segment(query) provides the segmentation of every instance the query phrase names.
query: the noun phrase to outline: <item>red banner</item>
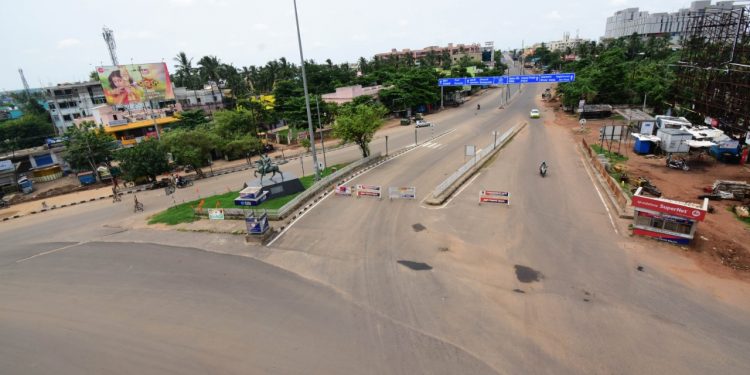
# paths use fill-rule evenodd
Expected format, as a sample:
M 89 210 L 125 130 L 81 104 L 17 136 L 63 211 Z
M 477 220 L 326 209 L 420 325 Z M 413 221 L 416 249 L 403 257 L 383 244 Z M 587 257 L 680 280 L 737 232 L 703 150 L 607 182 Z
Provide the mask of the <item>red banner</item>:
M 637 195 L 632 197 L 632 205 L 635 207 L 651 210 L 669 215 L 681 217 L 697 221 L 704 221 L 707 212 L 704 210 L 685 205 L 681 205 L 656 198 L 646 197 Z

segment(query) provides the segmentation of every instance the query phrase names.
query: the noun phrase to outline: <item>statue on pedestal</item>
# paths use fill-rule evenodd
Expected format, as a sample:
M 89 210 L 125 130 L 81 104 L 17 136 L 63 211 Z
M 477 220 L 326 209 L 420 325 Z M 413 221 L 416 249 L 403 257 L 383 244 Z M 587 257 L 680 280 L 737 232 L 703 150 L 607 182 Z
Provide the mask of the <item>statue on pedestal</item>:
M 277 164 L 273 163 L 270 157 L 264 154 L 259 160 L 255 162 L 256 166 L 256 170 L 254 171 L 254 175 L 256 178 L 259 172 L 261 176 L 260 179 L 262 184 L 263 177 L 268 173 L 272 173 L 271 179 L 273 179 L 277 172 L 282 175 L 282 182 L 284 177 Z

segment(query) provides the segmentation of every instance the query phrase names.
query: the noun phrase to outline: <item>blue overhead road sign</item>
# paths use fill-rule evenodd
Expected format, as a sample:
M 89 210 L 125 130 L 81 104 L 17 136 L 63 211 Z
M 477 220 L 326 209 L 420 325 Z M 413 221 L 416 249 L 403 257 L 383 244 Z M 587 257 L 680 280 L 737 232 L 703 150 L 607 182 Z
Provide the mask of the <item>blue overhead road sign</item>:
M 442 78 L 438 80 L 438 86 L 455 86 L 476 85 L 483 86 L 490 85 L 513 84 L 542 83 L 571 82 L 575 80 L 575 73 L 561 73 L 559 74 L 525 75 L 507 76 L 473 77 L 447 78 Z

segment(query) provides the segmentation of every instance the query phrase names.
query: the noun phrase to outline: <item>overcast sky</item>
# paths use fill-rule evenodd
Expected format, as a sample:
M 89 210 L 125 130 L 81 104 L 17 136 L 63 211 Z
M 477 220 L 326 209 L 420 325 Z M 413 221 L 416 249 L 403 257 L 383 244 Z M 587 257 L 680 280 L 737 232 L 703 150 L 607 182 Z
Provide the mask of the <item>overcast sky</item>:
M 95 66 L 112 64 L 101 34 L 104 25 L 114 30 L 120 64 L 164 61 L 173 72 L 173 57 L 182 50 L 194 59 L 194 65 L 202 55 L 216 55 L 222 61 L 236 66 L 263 65 L 270 60 L 284 56 L 290 61 L 299 62 L 292 0 L 129 0 L 116 2 L 100 0 L 24 0 L 5 5 L 0 30 L 0 91 L 23 88 L 17 69 L 22 68 L 31 87 L 84 80 Z M 330 57 L 334 63 L 354 62 L 361 56 L 371 58 L 374 54 L 396 48 L 417 49 L 432 45 L 494 41 L 496 49 L 519 48 L 523 41 L 526 45 L 561 39 L 564 32 L 595 40 L 604 34 L 606 18 L 618 10 L 634 6 L 650 12 L 670 12 L 690 6 L 689 0 L 572 0 L 568 1 L 428 0 L 297 0 L 305 58 L 321 62 Z

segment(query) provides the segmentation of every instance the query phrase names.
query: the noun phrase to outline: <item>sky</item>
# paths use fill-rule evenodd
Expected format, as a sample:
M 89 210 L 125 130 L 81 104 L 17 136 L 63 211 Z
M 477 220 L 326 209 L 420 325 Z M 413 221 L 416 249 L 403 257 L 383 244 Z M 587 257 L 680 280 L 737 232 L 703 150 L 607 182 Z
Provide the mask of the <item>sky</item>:
M 23 88 L 17 69 L 22 68 L 31 88 L 66 82 L 85 81 L 95 66 L 112 64 L 102 35 L 102 26 L 114 30 L 119 64 L 166 62 L 170 71 L 174 71 L 174 57 L 181 51 L 192 57 L 194 66 L 203 55 L 216 55 L 223 63 L 231 63 L 238 67 L 254 65 L 259 66 L 282 56 L 295 63 L 300 61 L 292 0 L 130 0 L 126 1 L 92 0 L 24 0 L 5 7 L 0 29 L 0 91 Z M 356 62 L 360 56 L 370 58 L 377 53 L 406 48 L 419 49 L 427 46 L 494 41 L 496 49 L 511 49 L 540 42 L 560 40 L 565 32 L 585 38 L 597 40 L 604 34 L 606 18 L 625 8 L 636 7 L 649 12 L 672 12 L 690 5 L 690 0 L 571 0 L 567 1 L 445 0 L 298 0 L 297 5 L 305 59 L 323 62 L 329 57 L 334 63 Z

